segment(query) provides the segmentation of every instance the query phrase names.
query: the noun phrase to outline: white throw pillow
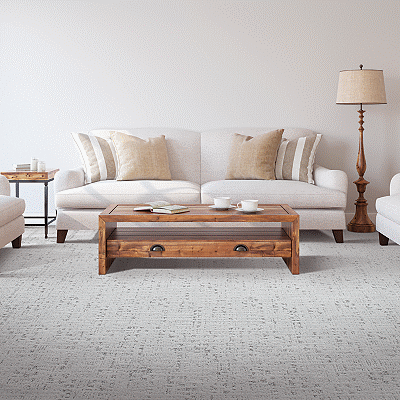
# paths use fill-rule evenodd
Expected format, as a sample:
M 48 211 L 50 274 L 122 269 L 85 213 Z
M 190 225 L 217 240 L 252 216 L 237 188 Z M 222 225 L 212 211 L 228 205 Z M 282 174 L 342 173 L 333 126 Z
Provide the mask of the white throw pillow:
M 72 133 L 72 136 L 79 150 L 83 162 L 85 173 L 85 179 L 86 183 L 90 183 L 98 181 L 115 179 L 117 172 L 117 160 L 114 146 L 111 140 L 107 140 L 96 136 L 80 133 Z

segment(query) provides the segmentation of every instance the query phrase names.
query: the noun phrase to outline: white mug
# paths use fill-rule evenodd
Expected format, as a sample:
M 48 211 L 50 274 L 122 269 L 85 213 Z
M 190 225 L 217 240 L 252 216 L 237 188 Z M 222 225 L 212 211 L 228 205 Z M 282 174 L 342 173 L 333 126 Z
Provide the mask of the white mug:
M 249 212 L 253 212 L 257 211 L 258 205 L 258 200 L 243 200 L 237 204 L 238 209 L 239 208 L 241 207 L 243 211 Z
M 39 161 L 37 167 L 37 171 L 42 172 L 46 171 L 46 167 L 45 162 L 41 161 Z
M 214 198 L 214 204 L 216 208 L 229 208 L 231 204 L 231 198 L 229 197 L 217 197 L 219 198 Z
M 38 159 L 32 157 L 31 159 L 31 163 L 30 170 L 33 171 L 37 171 L 38 165 Z

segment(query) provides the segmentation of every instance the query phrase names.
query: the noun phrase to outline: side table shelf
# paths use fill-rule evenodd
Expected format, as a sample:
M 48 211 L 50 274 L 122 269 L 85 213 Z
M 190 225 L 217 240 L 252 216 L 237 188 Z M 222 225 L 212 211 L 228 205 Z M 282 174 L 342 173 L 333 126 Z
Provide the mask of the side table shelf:
M 1 172 L 10 182 L 14 182 L 16 185 L 16 192 L 15 190 L 16 197 L 19 197 L 19 183 L 44 183 L 44 216 L 26 216 L 23 218 L 44 218 L 44 224 L 25 224 L 28 226 L 45 226 L 45 238 L 49 237 L 48 236 L 48 225 L 53 222 L 56 218 L 56 216 L 48 216 L 48 183 L 54 180 L 54 176 L 60 169 L 54 169 L 41 172 L 35 171 L 21 171 Z

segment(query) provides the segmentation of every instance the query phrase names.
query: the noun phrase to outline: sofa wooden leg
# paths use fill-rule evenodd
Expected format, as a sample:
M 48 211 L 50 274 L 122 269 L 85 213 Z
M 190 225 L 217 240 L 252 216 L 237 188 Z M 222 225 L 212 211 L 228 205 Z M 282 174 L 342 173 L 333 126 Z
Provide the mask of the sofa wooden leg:
M 22 243 L 22 235 L 20 235 L 20 236 L 13 240 L 12 243 L 12 247 L 15 248 L 20 248 Z
M 382 246 L 387 246 L 389 241 L 389 238 L 384 235 L 383 234 L 379 232 L 379 244 Z
M 343 230 L 332 230 L 336 243 L 342 243 L 344 242 L 343 235 Z
M 64 243 L 68 232 L 68 230 L 57 230 L 57 243 Z

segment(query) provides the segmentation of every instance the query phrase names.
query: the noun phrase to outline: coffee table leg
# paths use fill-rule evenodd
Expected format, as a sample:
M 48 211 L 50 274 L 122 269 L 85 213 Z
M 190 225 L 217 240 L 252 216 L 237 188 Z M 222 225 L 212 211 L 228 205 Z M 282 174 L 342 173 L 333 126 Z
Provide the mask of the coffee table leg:
M 299 274 L 299 217 L 296 220 L 290 223 L 282 223 L 282 227 L 291 239 L 292 245 L 292 256 L 288 258 L 284 257 L 283 258 L 288 267 L 292 274 Z
M 105 275 L 114 260 L 114 258 L 107 257 L 107 240 L 118 224 L 114 223 L 107 223 L 99 217 L 99 275 Z

